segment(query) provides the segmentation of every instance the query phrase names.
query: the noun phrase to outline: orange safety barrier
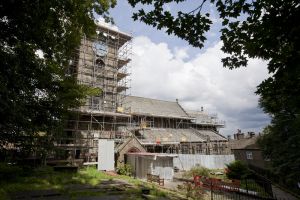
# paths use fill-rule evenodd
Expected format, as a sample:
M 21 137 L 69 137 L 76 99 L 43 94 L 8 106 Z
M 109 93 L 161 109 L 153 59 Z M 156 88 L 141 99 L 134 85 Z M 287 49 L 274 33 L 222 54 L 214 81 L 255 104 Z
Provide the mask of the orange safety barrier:
M 240 181 L 238 180 L 232 180 L 232 182 L 225 182 L 220 179 L 214 178 L 210 178 L 196 175 L 195 177 L 194 175 L 194 183 L 195 187 L 201 187 L 206 188 L 210 190 L 219 191 L 238 191 L 240 187 Z

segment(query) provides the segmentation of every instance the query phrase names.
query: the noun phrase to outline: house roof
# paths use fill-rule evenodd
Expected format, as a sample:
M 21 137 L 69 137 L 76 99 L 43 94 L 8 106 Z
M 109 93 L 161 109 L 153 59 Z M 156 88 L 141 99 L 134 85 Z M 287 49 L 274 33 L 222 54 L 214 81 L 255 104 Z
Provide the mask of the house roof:
M 187 142 L 206 142 L 207 140 L 207 136 L 209 136 L 211 141 L 212 140 L 217 140 L 221 141 L 226 140 L 221 136 L 216 133 L 215 132 L 206 130 L 202 132 L 194 129 L 164 129 L 161 128 L 157 129 L 149 129 L 141 130 L 139 131 L 139 135 L 137 137 L 141 143 L 145 145 L 150 144 L 177 144 Z
M 161 117 L 171 118 L 188 119 L 194 119 L 188 115 L 178 102 L 174 102 L 161 100 L 147 98 L 134 96 L 127 96 L 124 102 L 126 106 L 130 108 L 130 114 Z
M 237 139 L 233 140 L 229 140 L 229 145 L 231 149 L 259 149 L 258 145 L 256 144 L 257 140 L 260 137 L 256 136 L 254 136 L 250 138 L 244 138 L 236 140 Z
M 142 147 L 142 145 L 138 139 L 133 135 L 132 136 L 128 138 L 123 142 L 115 148 L 115 152 L 119 152 L 124 148 L 133 140 L 135 140 L 138 144 L 143 150 L 143 151 L 147 151 Z
M 216 132 L 209 130 L 194 130 L 196 131 L 200 134 L 198 135 L 203 135 L 204 138 L 208 138 L 209 136 L 209 140 L 214 141 L 227 141 L 227 138 Z

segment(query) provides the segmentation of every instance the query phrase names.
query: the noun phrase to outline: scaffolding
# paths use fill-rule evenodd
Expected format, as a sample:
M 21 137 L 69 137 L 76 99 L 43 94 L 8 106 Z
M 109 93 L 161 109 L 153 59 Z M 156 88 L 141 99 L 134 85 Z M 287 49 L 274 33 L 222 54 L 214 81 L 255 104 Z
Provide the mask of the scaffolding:
M 83 37 L 80 46 L 77 50 L 68 72 L 81 84 L 100 89 L 101 93 L 94 96 L 89 96 L 83 105 L 70 114 L 69 118 L 65 126 L 64 135 L 56 142 L 56 146 L 64 152 L 61 159 L 68 157 L 74 159 L 80 159 L 87 163 L 94 163 L 97 161 L 98 139 L 112 139 L 119 145 L 128 138 L 145 129 L 165 128 L 174 133 L 179 132 L 171 129 L 189 129 L 188 134 L 198 134 L 199 137 L 204 137 L 195 129 L 208 130 L 213 131 L 218 134 L 217 128 L 225 126 L 224 122 L 217 121 L 217 116 L 208 117 L 198 113 L 192 113 L 196 116 L 192 116 L 188 113 L 178 104 L 173 104 L 177 109 L 178 105 L 183 115 L 168 115 L 171 113 L 154 114 L 152 108 L 149 114 L 142 114 L 134 113 L 126 99 L 130 95 L 128 91 L 130 88 L 130 64 L 132 52 L 132 36 L 106 26 L 98 25 L 96 37 L 91 38 Z M 222 153 L 218 150 L 224 147 L 225 140 L 215 141 L 204 138 L 203 142 L 199 141 L 197 142 L 181 140 L 175 144 L 171 144 L 165 145 L 161 143 L 154 142 L 144 146 L 148 151 L 176 153 L 182 152 L 197 153 L 207 153 L 211 152 Z M 146 109 L 143 106 L 139 109 Z M 161 139 L 166 138 L 161 136 Z M 197 123 L 199 120 L 201 124 Z M 215 148 L 215 150 L 209 150 Z
M 125 127 L 130 124 L 131 116 L 123 113 L 127 110 L 124 99 L 130 86 L 129 78 L 130 72 L 130 64 L 132 52 L 132 35 L 121 32 L 105 25 L 98 25 L 95 38 L 82 37 L 80 46 L 77 50 L 74 58 L 69 68 L 69 73 L 76 79 L 79 84 L 86 85 L 93 88 L 97 88 L 102 92 L 94 96 L 89 96 L 86 100 L 84 105 L 74 111 L 70 116 L 65 127 L 64 135 L 57 141 L 56 146 L 67 151 L 65 157 L 71 157 L 77 159 L 82 159 L 86 162 L 91 162 L 96 161 L 97 153 L 97 139 L 104 138 L 114 139 L 117 143 L 130 136 L 130 132 Z
M 73 65 L 74 69 L 72 71 L 78 82 L 78 83 L 101 89 L 102 93 L 98 96 L 91 96 L 86 103 L 81 109 L 105 111 L 106 112 L 116 112 L 118 108 L 123 106 L 123 100 L 128 88 L 128 81 L 129 71 L 128 69 L 130 66 L 132 46 L 131 42 L 132 36 L 103 26 L 98 26 L 97 35 L 96 37 L 91 39 L 84 37 L 81 41 L 81 45 L 78 52 L 77 58 L 77 62 Z

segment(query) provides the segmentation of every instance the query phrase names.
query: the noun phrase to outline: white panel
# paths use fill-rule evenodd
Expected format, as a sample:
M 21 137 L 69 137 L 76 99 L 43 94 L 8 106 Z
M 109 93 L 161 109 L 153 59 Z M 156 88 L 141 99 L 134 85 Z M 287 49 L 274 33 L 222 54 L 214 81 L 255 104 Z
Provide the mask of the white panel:
M 207 168 L 214 169 L 226 168 L 226 165 L 235 160 L 233 155 L 208 155 L 182 154 L 178 154 L 178 157 L 174 158 L 174 166 L 178 167 L 180 169 L 185 170 L 189 170 L 193 167 L 197 165 L 203 166 Z
M 102 170 L 113 171 L 114 169 L 114 142 L 113 140 L 99 139 L 98 142 L 98 170 Z
M 159 178 L 164 178 L 166 180 L 172 180 L 174 175 L 173 162 L 173 157 L 164 157 L 162 158 L 158 158 L 154 161 L 153 166 L 153 170 L 152 174 L 158 175 L 161 177 Z

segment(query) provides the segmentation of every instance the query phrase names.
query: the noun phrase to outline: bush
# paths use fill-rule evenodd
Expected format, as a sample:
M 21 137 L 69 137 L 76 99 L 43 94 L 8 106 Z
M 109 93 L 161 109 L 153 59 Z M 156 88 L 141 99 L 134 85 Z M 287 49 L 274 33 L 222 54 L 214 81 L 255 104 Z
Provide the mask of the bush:
M 8 181 L 6 180 L 11 180 L 17 178 L 23 174 L 23 171 L 21 167 L 15 165 L 3 163 L 0 163 L 0 181 L 3 180 Z
M 226 175 L 229 179 L 236 179 L 240 180 L 246 178 L 248 178 L 251 174 L 251 172 L 248 167 L 244 162 L 237 160 L 233 162 L 227 165 L 227 169 L 228 167 Z
M 183 189 L 187 190 L 186 191 L 186 197 L 189 199 L 197 200 L 201 200 L 205 199 L 204 196 L 205 192 L 203 188 L 199 187 L 194 187 L 192 183 L 187 183 L 183 185 Z
M 183 174 L 183 177 L 189 178 L 192 177 L 197 176 L 195 175 L 209 177 L 210 175 L 210 170 L 207 168 L 201 166 L 197 166 L 192 168 L 191 169 Z
M 132 167 L 128 164 L 122 164 L 118 166 L 116 170 L 117 173 L 121 175 L 131 176 L 132 174 Z

